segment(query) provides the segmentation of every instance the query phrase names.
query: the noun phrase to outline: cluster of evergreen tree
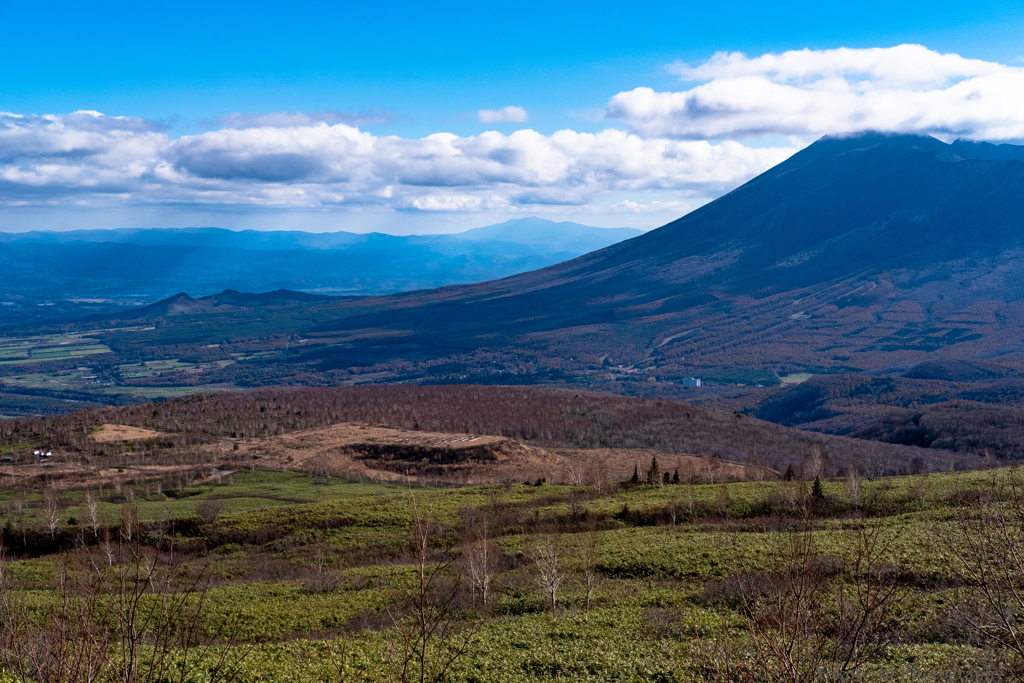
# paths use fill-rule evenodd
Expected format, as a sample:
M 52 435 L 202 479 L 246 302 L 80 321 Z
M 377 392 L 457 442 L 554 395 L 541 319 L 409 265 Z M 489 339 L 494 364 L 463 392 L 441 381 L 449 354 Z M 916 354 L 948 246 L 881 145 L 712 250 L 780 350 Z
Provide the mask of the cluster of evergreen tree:
M 638 469 L 638 465 L 635 465 L 633 474 L 628 483 L 635 485 L 645 483 L 648 485 L 660 485 L 681 484 L 678 468 L 677 467 L 671 475 L 668 471 L 662 471 L 658 463 L 656 456 L 653 456 L 644 478 L 642 479 Z

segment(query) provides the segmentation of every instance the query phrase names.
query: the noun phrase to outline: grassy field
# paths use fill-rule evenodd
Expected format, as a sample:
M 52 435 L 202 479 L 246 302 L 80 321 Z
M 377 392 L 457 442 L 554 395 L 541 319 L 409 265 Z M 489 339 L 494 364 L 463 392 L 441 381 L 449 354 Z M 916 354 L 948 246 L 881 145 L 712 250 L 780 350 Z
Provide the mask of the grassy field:
M 124 386 L 108 387 L 104 388 L 101 393 L 110 396 L 130 396 L 140 399 L 150 400 L 154 399 L 183 397 L 201 393 L 211 393 L 236 389 L 235 387 L 215 384 L 204 384 L 191 386 L 149 387 Z
M 71 359 L 99 354 L 111 353 L 111 349 L 90 336 L 79 334 L 58 334 L 38 336 L 0 339 L 0 365 L 13 365 L 35 363 L 46 361 Z
M 98 384 L 103 383 L 98 376 L 92 374 L 90 367 L 83 367 L 70 371 L 45 373 L 41 372 L 10 376 L 3 378 L 3 383 L 9 387 L 16 388 L 45 389 L 54 391 L 71 390 L 95 390 Z
M 959 597 L 940 539 L 957 533 L 950 514 L 959 495 L 989 485 L 1007 472 L 973 472 L 861 481 L 860 507 L 852 506 L 847 483 L 824 481 L 816 497 L 805 482 L 757 482 L 711 485 L 573 487 L 553 484 L 410 489 L 285 471 L 222 472 L 175 491 L 151 482 L 96 492 L 101 526 L 117 526 L 137 515 L 145 544 L 185 554 L 207 584 L 201 630 L 211 638 L 230 632 L 230 652 L 242 657 L 238 681 L 389 681 L 387 657 L 400 640 L 402 594 L 416 586 L 415 519 L 430 521 L 430 566 L 455 558 L 443 576 L 469 575 L 466 557 L 485 520 L 493 555 L 489 603 L 469 599 L 465 582 L 452 606 L 473 638 L 445 681 L 697 681 L 703 675 L 690 645 L 728 633 L 743 641 L 747 621 L 728 598 L 729 576 L 768 570 L 786 538 L 784 513 L 788 500 L 817 507 L 812 540 L 822 558 L 843 558 L 865 529 L 876 529 L 890 540 L 875 562 L 903 575 L 903 598 L 893 616 L 897 632 L 861 671 L 878 671 L 912 664 L 932 669 L 978 667 L 1003 655 L 970 636 L 951 607 Z M 6 564 L 9 588 L 36 601 L 57 600 L 56 569 L 74 555 L 100 556 L 101 533 L 89 530 L 90 511 L 83 491 L 62 494 L 56 536 L 79 537 L 86 547 L 65 555 L 29 553 Z M 6 545 L 15 553 L 19 529 L 45 528 L 46 512 L 43 494 L 6 491 L 0 495 Z M 537 552 L 551 538 L 563 579 L 556 591 L 556 614 L 537 580 Z M 587 548 L 593 548 L 592 593 L 587 606 Z M 207 680 L 199 670 L 186 680 Z
M 0 358 L 23 354 L 21 359 L 0 362 L 20 365 L 73 358 L 81 358 L 82 365 L 73 369 L 52 369 L 47 372 L 45 364 L 36 371 L 9 375 L 0 380 L 12 393 L 24 389 L 51 392 L 74 392 L 79 396 L 95 396 L 96 402 L 101 403 L 113 397 L 147 400 L 187 396 L 199 393 L 210 393 L 232 388 L 221 384 L 204 384 L 194 383 L 201 372 L 234 364 L 235 360 L 224 360 L 205 363 L 190 363 L 174 358 L 116 365 L 99 371 L 89 363 L 91 355 L 110 351 L 101 345 L 85 345 L 54 347 L 31 347 L 26 339 L 11 344 L 5 357 L 0 345 Z M 29 397 L 7 398 L 28 411 L 42 401 Z M 155 377 L 158 385 L 165 378 L 169 386 L 133 385 L 140 380 L 152 382 Z M 27 356 L 29 348 L 43 349 L 33 351 L 31 357 Z M 47 406 L 41 405 L 35 409 L 45 412 Z M 73 340 L 81 335 L 66 337 Z M 184 385 L 191 378 L 193 383 Z

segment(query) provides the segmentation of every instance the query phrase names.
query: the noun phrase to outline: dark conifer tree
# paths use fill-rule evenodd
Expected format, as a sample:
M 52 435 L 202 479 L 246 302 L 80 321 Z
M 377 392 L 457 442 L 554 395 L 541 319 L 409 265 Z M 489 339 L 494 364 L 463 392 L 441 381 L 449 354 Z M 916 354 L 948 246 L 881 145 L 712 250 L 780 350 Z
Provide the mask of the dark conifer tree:
M 639 484 L 640 482 L 638 471 L 638 467 L 635 463 L 634 472 L 630 480 L 630 483 L 635 484 Z
M 658 485 L 661 480 L 660 468 L 657 462 L 656 455 L 652 459 L 647 475 L 647 483 L 651 485 Z
M 671 483 L 676 485 L 680 484 L 680 479 L 679 475 L 678 468 L 676 468 L 673 475 L 671 482 Z

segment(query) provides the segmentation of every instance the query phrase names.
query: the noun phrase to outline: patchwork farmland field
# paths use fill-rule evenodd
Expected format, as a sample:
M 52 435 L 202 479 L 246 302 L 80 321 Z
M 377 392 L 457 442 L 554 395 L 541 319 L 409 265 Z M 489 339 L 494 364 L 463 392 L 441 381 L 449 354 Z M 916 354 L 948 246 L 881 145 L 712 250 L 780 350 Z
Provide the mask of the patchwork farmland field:
M 37 363 L 47 361 L 77 358 L 99 354 L 111 353 L 111 349 L 93 337 L 82 334 L 65 334 L 0 339 L 0 364 L 11 365 Z

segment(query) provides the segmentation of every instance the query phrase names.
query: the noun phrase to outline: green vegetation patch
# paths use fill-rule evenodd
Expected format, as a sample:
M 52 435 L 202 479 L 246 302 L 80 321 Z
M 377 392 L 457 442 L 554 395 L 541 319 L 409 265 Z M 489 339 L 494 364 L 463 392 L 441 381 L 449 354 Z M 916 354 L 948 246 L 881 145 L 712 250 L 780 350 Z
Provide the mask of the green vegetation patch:
M 90 355 L 111 353 L 112 349 L 94 339 L 77 333 L 68 335 L 50 335 L 0 339 L 0 365 L 15 365 L 76 358 Z
M 866 672 L 911 664 L 935 668 L 978 668 L 1006 657 L 957 621 L 951 607 L 965 596 L 943 551 L 943 540 L 958 537 L 957 514 L 988 501 L 1005 509 L 1010 499 L 983 498 L 1016 473 L 1008 470 L 860 480 L 860 507 L 853 505 L 847 482 L 751 482 L 713 485 L 635 486 L 497 485 L 444 488 L 392 486 L 278 471 L 237 472 L 158 494 L 138 484 L 133 502 L 107 487 L 99 509 L 109 528 L 94 533 L 83 526 L 88 504 L 81 490 L 62 493 L 61 517 L 78 516 L 76 546 L 3 563 L 9 586 L 37 613 L 60 606 L 60 570 L 68 566 L 73 577 L 116 576 L 117 559 L 109 559 L 105 532 L 121 535 L 134 508 L 142 522 L 141 557 L 183 559 L 183 570 L 205 588 L 199 636 L 243 658 L 237 681 L 335 681 L 380 681 L 387 657 L 402 642 L 399 626 L 415 623 L 417 518 L 429 532 L 423 561 L 427 574 L 438 568 L 428 605 L 444 605 L 472 640 L 444 680 L 461 683 L 540 681 L 689 681 L 698 671 L 691 645 L 696 642 L 743 644 L 753 628 L 741 608 L 739 576 L 773 590 L 779 556 L 792 551 L 794 540 L 808 543 L 815 560 L 805 567 L 825 585 L 852 592 L 871 582 L 897 581 L 906 598 L 884 612 L 895 628 L 891 646 L 869 662 Z M 47 533 L 42 494 L 0 493 L 0 516 L 7 542 L 32 533 L 42 549 L 67 529 Z M 541 572 L 544 548 L 555 548 L 560 576 L 553 615 Z M 886 544 L 859 575 L 851 560 L 858 542 L 874 533 Z M 480 604 L 480 583 L 473 583 L 484 531 L 491 564 L 488 605 Z M 154 584 L 147 584 L 142 605 L 155 608 L 163 598 Z M 763 512 L 789 499 L 796 501 L 789 514 Z M 203 503 L 221 504 L 217 519 L 203 518 Z M 209 681 L 201 667 L 186 681 Z M 674 524 L 664 516 L 669 506 L 681 513 Z M 805 536 L 791 529 L 809 521 L 812 530 Z

